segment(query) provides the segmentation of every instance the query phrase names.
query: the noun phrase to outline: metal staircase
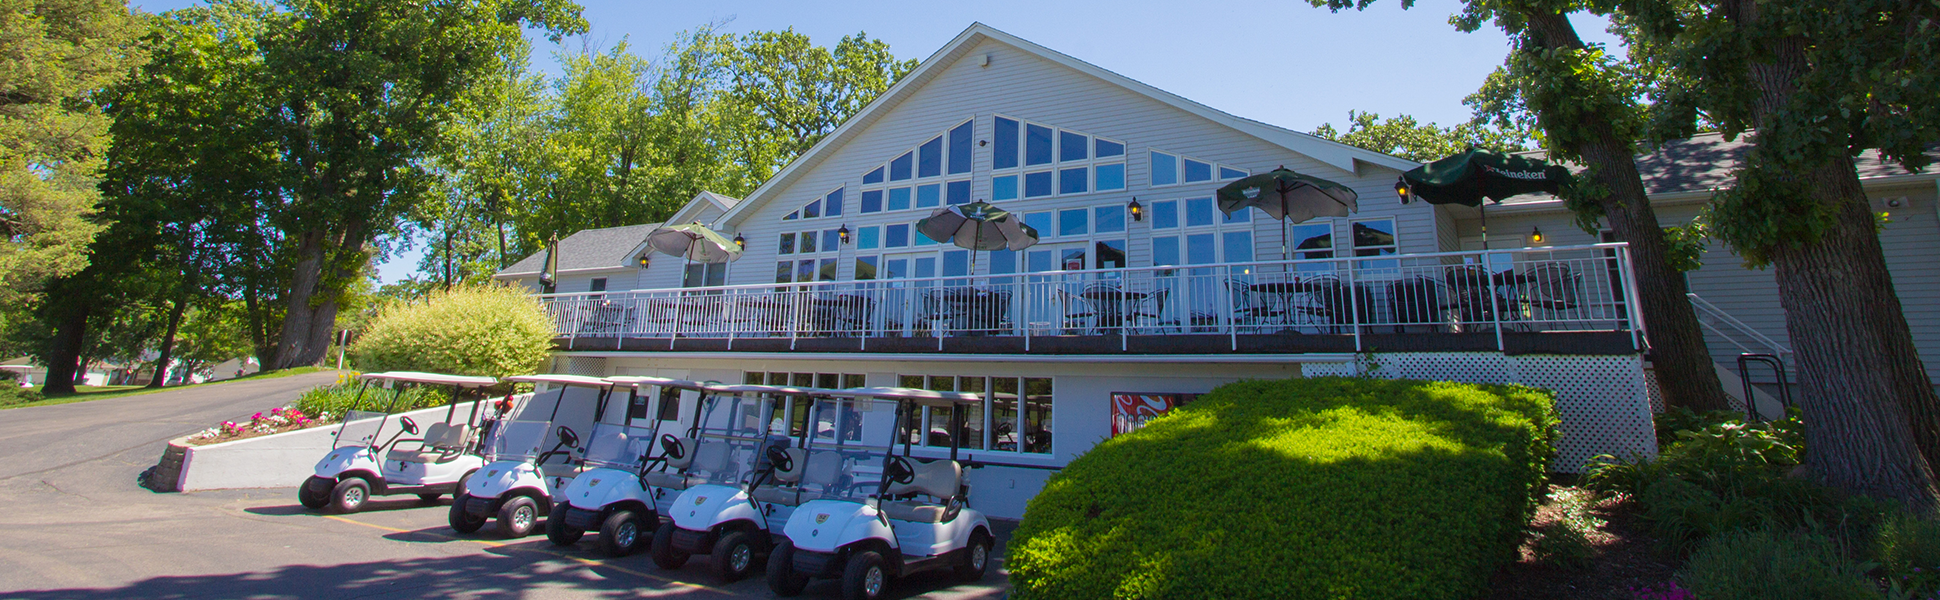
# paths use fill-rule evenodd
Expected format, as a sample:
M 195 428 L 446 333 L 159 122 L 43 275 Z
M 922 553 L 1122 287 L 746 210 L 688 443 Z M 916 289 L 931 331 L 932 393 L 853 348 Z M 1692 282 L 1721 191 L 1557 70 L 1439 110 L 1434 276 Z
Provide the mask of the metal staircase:
M 1735 371 L 1714 361 L 1714 366 L 1725 389 L 1745 405 L 1751 419 L 1771 419 L 1783 417 L 1785 407 L 1793 406 L 1789 378 L 1792 361 L 1792 350 L 1756 330 L 1694 293 L 1687 294 L 1696 312 L 1699 322 L 1706 330 L 1734 345 L 1740 352 L 1736 360 Z M 1779 397 L 1773 398 L 1763 390 L 1753 386 L 1750 369 L 1754 363 L 1770 368 L 1776 380 Z

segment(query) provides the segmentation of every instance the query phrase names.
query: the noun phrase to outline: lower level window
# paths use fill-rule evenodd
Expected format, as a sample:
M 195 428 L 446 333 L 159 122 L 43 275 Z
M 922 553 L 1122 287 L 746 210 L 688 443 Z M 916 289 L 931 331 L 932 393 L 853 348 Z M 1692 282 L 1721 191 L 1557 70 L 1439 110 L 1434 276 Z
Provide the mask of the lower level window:
M 778 434 L 785 430 L 787 435 L 799 438 L 812 432 L 816 440 L 834 440 L 838 431 L 844 441 L 861 441 L 860 413 L 855 410 L 852 401 L 843 401 L 839 407 L 826 401 L 811 415 L 811 407 L 816 404 L 809 397 L 790 396 L 769 397 L 774 415 L 771 419 L 771 431 Z M 744 383 L 769 385 L 834 389 L 864 387 L 867 378 L 863 374 L 763 372 L 744 372 Z
M 905 429 L 909 444 L 948 448 L 957 439 L 960 448 L 1040 454 L 1051 454 L 1053 438 L 1053 386 L 1051 378 L 1029 378 L 994 376 L 942 376 L 902 375 L 897 382 L 900 387 L 973 393 L 983 397 L 983 402 L 949 408 L 922 408 L 905 415 Z

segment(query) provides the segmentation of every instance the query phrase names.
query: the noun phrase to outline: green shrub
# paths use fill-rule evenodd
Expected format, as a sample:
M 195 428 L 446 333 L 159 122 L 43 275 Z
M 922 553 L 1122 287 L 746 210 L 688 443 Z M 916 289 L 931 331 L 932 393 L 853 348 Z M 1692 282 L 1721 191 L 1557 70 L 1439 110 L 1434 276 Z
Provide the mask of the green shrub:
M 1679 575 L 1684 584 L 1696 597 L 1708 600 L 1877 600 L 1881 595 L 1872 580 L 1866 577 L 1867 565 L 1858 564 L 1846 558 L 1831 539 L 1819 534 L 1778 532 L 1770 529 L 1729 531 L 1708 539 L 1694 552 Z
M 383 308 L 350 350 L 359 368 L 372 371 L 420 371 L 451 374 L 502 377 L 532 373 L 546 361 L 554 333 L 553 324 L 538 301 L 528 294 L 507 285 L 458 286 L 447 292 L 435 292 L 422 301 L 392 304 Z
M 0 381 L 0 405 L 29 404 L 43 400 L 42 392 L 37 388 L 30 388 L 20 387 L 15 381 Z
M 1479 592 L 1497 566 L 1514 559 L 1523 532 L 1541 496 L 1557 424 L 1550 392 L 1521 387 L 1335 377 L 1230 383 L 1136 431 L 1103 442 L 1069 464 L 1031 501 L 1009 548 L 1009 565 L 1017 598 L 1468 598 Z
M 303 394 L 290 406 L 321 421 L 330 422 L 341 420 L 346 412 L 351 409 L 374 412 L 384 412 L 388 405 L 392 413 L 442 406 L 449 401 L 451 390 L 434 386 L 405 388 L 395 404 L 389 404 L 397 391 L 384 389 L 373 385 L 360 396 L 361 382 L 341 382 L 337 384 L 315 388 Z
M 1871 542 L 1872 559 L 1878 563 L 1882 574 L 1890 584 L 1899 590 L 1920 598 L 1929 598 L 1940 592 L 1940 523 L 1916 517 L 1900 511 L 1892 511 L 1880 519 Z

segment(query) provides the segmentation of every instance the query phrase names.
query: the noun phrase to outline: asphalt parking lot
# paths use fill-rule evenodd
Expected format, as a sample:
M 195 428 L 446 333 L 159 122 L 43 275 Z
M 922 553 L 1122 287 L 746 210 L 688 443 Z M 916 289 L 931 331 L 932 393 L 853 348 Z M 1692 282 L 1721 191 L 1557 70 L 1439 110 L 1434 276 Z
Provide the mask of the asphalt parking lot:
M 137 477 L 158 459 L 167 440 L 216 423 L 287 403 L 302 389 L 334 380 L 335 374 L 325 373 L 81 403 L 0 411 L 0 507 L 0 593 L 3 598 L 490 598 L 773 597 L 759 577 L 724 585 L 713 578 L 702 558 L 677 571 L 660 571 L 644 554 L 608 560 L 593 549 L 590 538 L 575 547 L 555 548 L 541 535 L 509 541 L 486 534 L 455 536 L 445 523 L 448 498 L 432 505 L 410 496 L 376 499 L 357 515 L 325 515 L 304 510 L 295 501 L 295 488 L 174 494 L 152 492 L 138 486 Z M 1010 523 L 994 522 L 1000 531 L 990 573 L 980 582 L 962 585 L 944 573 L 920 574 L 893 584 L 889 597 L 946 599 L 1001 598 L 1007 589 L 1002 557 Z M 833 598 L 840 594 L 836 581 L 811 584 L 801 598 Z

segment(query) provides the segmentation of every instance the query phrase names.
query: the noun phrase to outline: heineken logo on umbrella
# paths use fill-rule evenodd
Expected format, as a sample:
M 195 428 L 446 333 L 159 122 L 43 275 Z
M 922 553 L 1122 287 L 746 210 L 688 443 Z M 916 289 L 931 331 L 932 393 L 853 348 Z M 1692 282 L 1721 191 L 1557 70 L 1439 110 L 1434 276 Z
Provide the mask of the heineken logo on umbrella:
M 1505 154 L 1471 147 L 1467 150 L 1429 163 L 1403 173 L 1395 188 L 1404 204 L 1417 197 L 1431 204 L 1455 204 L 1482 209 L 1484 198 L 1498 203 L 1511 196 L 1541 192 L 1556 194 L 1573 179 L 1567 169 L 1538 159 Z M 1485 245 L 1487 240 L 1486 210 L 1482 210 L 1480 215 Z

